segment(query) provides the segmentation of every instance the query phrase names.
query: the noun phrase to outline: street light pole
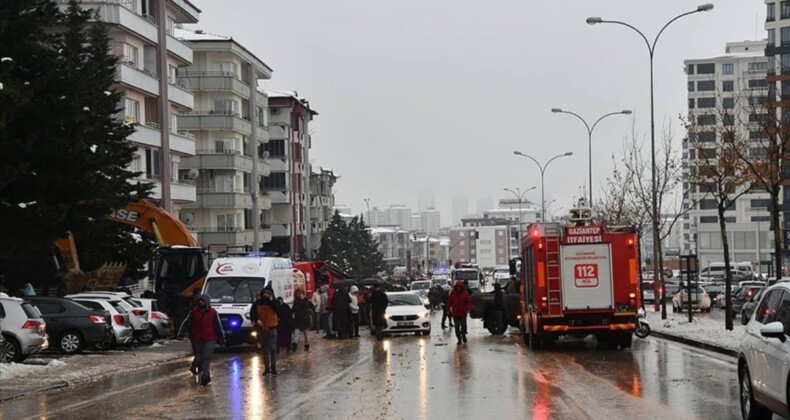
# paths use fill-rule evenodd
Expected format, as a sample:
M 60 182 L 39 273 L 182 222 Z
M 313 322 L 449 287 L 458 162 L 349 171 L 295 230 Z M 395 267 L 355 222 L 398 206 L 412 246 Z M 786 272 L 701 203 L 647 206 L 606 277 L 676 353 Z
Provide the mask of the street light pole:
M 557 155 L 548 160 L 543 166 L 533 157 L 529 155 L 523 153 L 519 151 L 514 151 L 513 153 L 518 156 L 526 157 L 533 161 L 539 168 L 541 175 L 541 221 L 545 223 L 545 175 L 545 171 L 549 164 L 556 159 L 568 156 L 572 156 L 574 152 L 567 152 L 563 154 Z
M 503 190 L 511 193 L 515 195 L 518 200 L 519 208 L 518 224 L 519 242 L 519 250 L 521 250 L 521 239 L 523 234 L 522 207 L 523 198 L 526 193 L 531 191 L 537 188 L 534 186 L 527 189 L 522 192 L 520 188 L 516 188 L 516 191 L 508 188 L 503 188 Z M 510 248 L 510 243 L 508 240 L 508 248 Z M 510 235 L 510 232 L 507 233 Z
M 593 206 L 592 185 L 592 137 L 594 130 L 598 124 L 602 120 L 607 117 L 615 115 L 629 115 L 633 112 L 629 110 L 625 110 L 607 113 L 596 120 L 592 126 L 589 125 L 585 119 L 575 112 L 567 111 L 560 108 L 553 108 L 550 110 L 554 113 L 562 113 L 574 116 L 583 122 L 588 132 L 588 164 L 589 182 L 588 186 L 590 190 L 589 193 L 589 206 Z
M 639 30 L 635 27 L 625 22 L 604 20 L 599 17 L 591 17 L 586 20 L 588 24 L 592 25 L 604 23 L 610 23 L 625 26 L 637 32 L 645 42 L 648 49 L 650 62 L 650 99 L 651 121 L 651 177 L 652 199 L 651 213 L 653 240 L 653 255 L 654 275 L 659 283 L 660 291 L 660 305 L 663 319 L 667 318 L 665 299 L 665 291 L 663 279 L 658 263 L 660 244 L 660 236 L 658 219 L 659 215 L 657 200 L 656 167 L 655 158 L 655 117 L 654 94 L 654 54 L 656 45 L 659 38 L 666 28 L 671 24 L 681 18 L 696 13 L 709 11 L 714 8 L 713 4 L 705 4 L 698 6 L 696 10 L 687 12 L 679 15 L 667 22 L 658 33 L 651 44 L 647 37 Z M 728 300 L 731 296 L 726 296 Z
M 367 209 L 368 226 L 371 226 L 372 228 L 372 222 L 370 218 L 370 208 L 369 204 L 370 202 L 370 198 L 366 198 L 362 200 L 366 203 Z

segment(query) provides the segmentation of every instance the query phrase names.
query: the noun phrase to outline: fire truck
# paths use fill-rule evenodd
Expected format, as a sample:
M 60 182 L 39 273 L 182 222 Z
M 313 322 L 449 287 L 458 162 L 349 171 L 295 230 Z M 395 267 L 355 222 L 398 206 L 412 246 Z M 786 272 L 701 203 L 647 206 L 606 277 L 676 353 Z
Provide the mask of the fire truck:
M 610 227 L 589 223 L 589 208 L 585 211 L 572 213 L 574 225 L 566 226 L 559 223 L 538 223 L 530 225 L 522 240 L 523 250 L 520 295 L 521 313 L 519 326 L 522 330 L 525 342 L 532 349 L 551 344 L 560 336 L 586 337 L 594 334 L 599 342 L 613 348 L 630 348 L 637 320 L 636 311 L 640 305 L 638 285 L 638 240 L 635 227 Z

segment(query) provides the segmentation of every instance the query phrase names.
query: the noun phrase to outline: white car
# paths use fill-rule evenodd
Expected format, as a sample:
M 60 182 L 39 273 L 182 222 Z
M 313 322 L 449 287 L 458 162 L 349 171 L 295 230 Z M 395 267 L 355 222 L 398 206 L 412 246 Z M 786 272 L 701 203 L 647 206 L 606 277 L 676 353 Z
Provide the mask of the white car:
M 415 292 L 386 292 L 389 301 L 389 305 L 386 310 L 385 316 L 387 324 L 382 331 L 386 334 L 390 334 L 406 332 L 413 332 L 417 334 L 429 335 L 431 330 L 430 312 L 424 305 L 419 295 Z
M 785 417 L 790 416 L 788 408 L 788 380 L 790 380 L 790 343 L 787 339 L 790 334 L 790 283 L 779 283 L 765 290 L 751 321 L 747 324 L 746 333 L 740 345 L 738 353 L 738 370 L 740 389 L 740 401 L 743 418 L 748 420 L 770 418 L 773 412 Z
M 148 311 L 142 308 L 139 303 L 134 302 L 127 293 L 119 292 L 98 292 L 90 291 L 77 294 L 64 296 L 70 299 L 81 298 L 115 300 L 119 301 L 120 306 L 124 308 L 130 315 L 129 319 L 134 330 L 134 337 L 139 343 L 147 345 L 153 343 L 155 334 L 151 325 L 148 321 L 149 315 Z
M 46 324 L 39 310 L 33 305 L 21 299 L 10 297 L 4 293 L 0 293 L 0 329 L 5 342 L 0 349 L 0 362 L 22 362 L 30 355 L 48 348 L 48 337 L 46 333 Z
M 692 310 L 698 310 L 701 312 L 711 312 L 712 303 L 710 297 L 702 286 L 696 286 L 691 292 L 691 296 Z M 687 287 L 683 287 L 676 293 L 674 295 L 672 299 L 673 311 L 676 312 L 682 312 L 688 309 Z
M 79 297 L 74 297 L 70 299 L 93 310 L 109 312 L 112 320 L 111 325 L 113 329 L 113 334 L 111 342 L 95 346 L 101 350 L 108 348 L 113 348 L 117 345 L 123 345 L 131 343 L 134 338 L 134 330 L 131 324 L 130 315 L 123 307 L 120 300 L 83 298 Z
M 151 325 L 153 326 L 154 337 L 155 339 L 166 338 L 170 335 L 170 330 L 172 326 L 172 320 L 165 313 L 158 311 L 158 304 L 156 299 L 140 298 L 132 298 L 133 301 L 139 304 L 143 308 L 149 312 L 150 316 L 149 320 Z

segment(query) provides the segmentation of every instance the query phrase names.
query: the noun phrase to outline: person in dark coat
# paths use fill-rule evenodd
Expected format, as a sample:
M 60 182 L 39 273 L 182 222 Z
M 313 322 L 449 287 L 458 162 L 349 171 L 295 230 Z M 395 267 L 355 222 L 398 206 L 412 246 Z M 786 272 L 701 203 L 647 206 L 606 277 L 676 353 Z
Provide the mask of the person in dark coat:
M 337 334 L 338 338 L 344 339 L 349 337 L 350 330 L 349 325 L 351 309 L 350 307 L 351 303 L 348 286 L 344 286 L 342 290 L 335 292 L 331 302 L 333 327 Z
M 190 311 L 179 328 L 179 336 L 189 335 L 195 346 L 195 357 L 197 360 L 197 369 L 190 369 L 195 373 L 199 372 L 201 375 L 201 385 L 204 386 L 211 382 L 210 369 L 210 364 L 213 353 L 217 343 L 224 344 L 225 340 L 224 331 L 218 313 L 211 307 L 209 298 L 205 295 L 199 295 L 196 300 L 197 306 Z
M 494 298 L 492 302 L 486 304 L 484 311 L 483 319 L 485 328 L 488 328 L 488 325 L 491 320 L 490 316 L 495 315 L 501 317 L 503 317 L 504 310 L 503 297 L 501 286 L 499 283 L 494 283 Z
M 289 350 L 291 349 L 291 338 L 293 330 L 292 323 L 293 313 L 292 315 L 292 310 L 284 301 L 283 297 L 278 297 L 277 300 L 276 309 L 279 320 L 277 331 L 277 343 L 278 351 L 282 348 Z
M 311 320 L 310 316 L 311 312 L 311 303 L 305 298 L 305 294 L 303 289 L 300 287 L 295 290 L 295 297 L 292 309 L 292 323 L 293 331 L 291 341 L 291 351 L 296 351 L 298 346 L 299 336 L 303 334 L 304 340 L 304 347 L 305 351 L 309 351 L 309 346 L 308 331 L 311 326 Z
M 453 319 L 450 313 L 449 307 L 448 303 L 450 290 L 447 288 L 443 287 L 442 290 L 441 304 L 443 312 L 442 316 L 442 320 L 441 325 L 444 330 L 446 327 L 445 321 L 449 319 L 449 327 L 454 329 Z
M 378 340 L 383 339 L 383 328 L 386 324 L 386 310 L 389 304 L 388 298 L 385 292 L 381 289 L 379 285 L 374 285 L 372 294 L 371 294 L 369 299 L 371 311 L 371 316 L 375 334 Z

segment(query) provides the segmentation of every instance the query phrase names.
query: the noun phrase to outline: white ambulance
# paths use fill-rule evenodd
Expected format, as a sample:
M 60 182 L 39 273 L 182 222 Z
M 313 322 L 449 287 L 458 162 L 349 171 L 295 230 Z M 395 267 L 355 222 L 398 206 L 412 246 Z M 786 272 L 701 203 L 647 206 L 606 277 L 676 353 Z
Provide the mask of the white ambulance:
M 212 264 L 206 278 L 202 293 L 209 297 L 211 305 L 218 313 L 225 333 L 226 345 L 254 343 L 255 333 L 250 318 L 250 311 L 257 294 L 265 287 L 270 285 L 274 291 L 275 298 L 282 297 L 287 304 L 292 304 L 294 290 L 298 285 L 299 277 L 294 275 L 295 270 L 291 259 L 265 256 L 260 253 L 246 253 L 217 258 Z

